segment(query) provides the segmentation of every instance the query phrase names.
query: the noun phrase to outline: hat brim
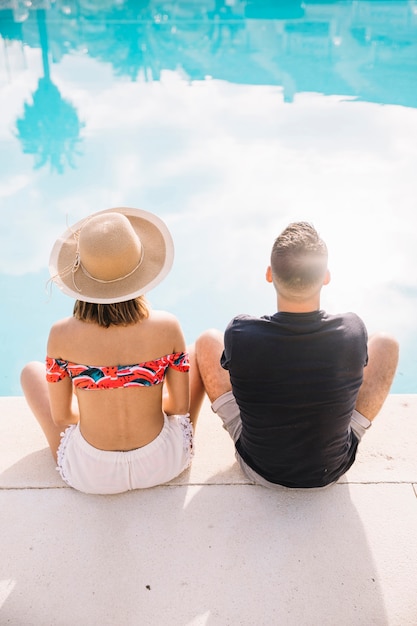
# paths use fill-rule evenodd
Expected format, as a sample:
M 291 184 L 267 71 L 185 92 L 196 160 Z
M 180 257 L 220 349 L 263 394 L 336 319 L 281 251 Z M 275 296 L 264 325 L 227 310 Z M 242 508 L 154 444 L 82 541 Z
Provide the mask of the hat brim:
M 50 257 L 49 268 L 51 277 L 63 293 L 78 300 L 94 303 L 108 304 L 126 301 L 135 298 L 148 292 L 161 282 L 169 272 L 173 264 L 174 252 L 174 247 L 172 238 L 165 223 L 158 217 L 151 213 L 144 210 L 124 207 L 119 207 L 97 212 L 94 216 L 111 212 L 121 213 L 126 216 L 140 239 L 143 250 L 143 260 L 138 268 L 130 275 L 116 282 L 102 283 L 85 274 L 81 268 L 71 271 L 75 264 L 77 251 L 77 236 L 86 219 L 81 220 L 63 233 L 54 244 Z

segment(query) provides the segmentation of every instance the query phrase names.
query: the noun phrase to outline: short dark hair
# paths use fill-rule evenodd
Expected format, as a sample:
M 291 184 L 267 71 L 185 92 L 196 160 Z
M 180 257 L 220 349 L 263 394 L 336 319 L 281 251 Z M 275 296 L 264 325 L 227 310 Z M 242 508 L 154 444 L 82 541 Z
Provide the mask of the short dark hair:
M 324 279 L 327 268 L 328 251 L 326 245 L 312 225 L 307 222 L 295 222 L 288 225 L 275 241 L 271 253 L 271 263 L 272 275 L 275 286 L 281 291 L 285 291 L 290 295 L 300 295 L 304 292 L 308 292 L 320 287 Z
M 112 325 L 130 325 L 141 321 L 149 317 L 149 307 L 143 295 L 138 297 L 124 302 L 107 304 L 90 303 L 76 300 L 73 312 L 73 316 L 77 319 L 83 321 L 96 323 L 100 326 L 107 328 Z

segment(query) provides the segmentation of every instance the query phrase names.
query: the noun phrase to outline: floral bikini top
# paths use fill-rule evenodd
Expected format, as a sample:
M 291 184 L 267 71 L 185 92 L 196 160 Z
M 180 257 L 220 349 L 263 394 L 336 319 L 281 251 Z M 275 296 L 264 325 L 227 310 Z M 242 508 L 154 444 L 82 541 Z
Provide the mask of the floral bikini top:
M 120 365 L 104 367 L 83 365 L 60 359 L 46 357 L 46 381 L 52 383 L 58 382 L 68 377 L 72 379 L 74 387 L 91 390 L 96 389 L 109 389 L 136 386 L 150 386 L 159 384 L 164 381 L 167 368 L 171 367 L 175 370 L 183 372 L 189 372 L 189 363 L 188 354 L 184 352 L 178 352 L 161 357 L 155 360 L 132 365 Z

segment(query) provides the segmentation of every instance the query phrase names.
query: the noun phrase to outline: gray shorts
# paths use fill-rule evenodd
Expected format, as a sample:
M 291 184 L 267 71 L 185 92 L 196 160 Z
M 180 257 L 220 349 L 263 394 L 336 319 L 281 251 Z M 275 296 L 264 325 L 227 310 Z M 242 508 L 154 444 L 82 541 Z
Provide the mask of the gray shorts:
M 234 443 L 239 439 L 242 429 L 242 425 L 240 411 L 232 391 L 229 391 L 224 394 L 215 400 L 211 406 L 212 410 L 222 419 L 223 427 L 230 435 Z M 235 454 L 236 458 L 243 472 L 252 482 L 274 489 L 287 489 L 287 488 L 269 481 L 264 478 L 247 465 L 236 449 Z M 351 429 L 359 441 L 373 423 L 354 409 L 351 419 Z M 315 488 L 309 488 L 308 491 L 314 491 Z M 322 490 L 323 486 L 316 489 Z

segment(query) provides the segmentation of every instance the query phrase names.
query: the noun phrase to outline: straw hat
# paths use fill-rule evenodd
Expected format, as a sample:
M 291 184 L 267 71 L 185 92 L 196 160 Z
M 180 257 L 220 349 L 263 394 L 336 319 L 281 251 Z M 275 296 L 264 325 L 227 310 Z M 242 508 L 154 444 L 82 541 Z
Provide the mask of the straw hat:
M 144 210 L 122 207 L 98 212 L 78 222 L 57 240 L 51 252 L 49 267 L 51 278 L 65 294 L 82 301 L 107 304 L 126 301 L 144 294 L 156 286 L 169 273 L 173 262 L 174 250 L 172 238 L 164 222 L 156 216 Z

